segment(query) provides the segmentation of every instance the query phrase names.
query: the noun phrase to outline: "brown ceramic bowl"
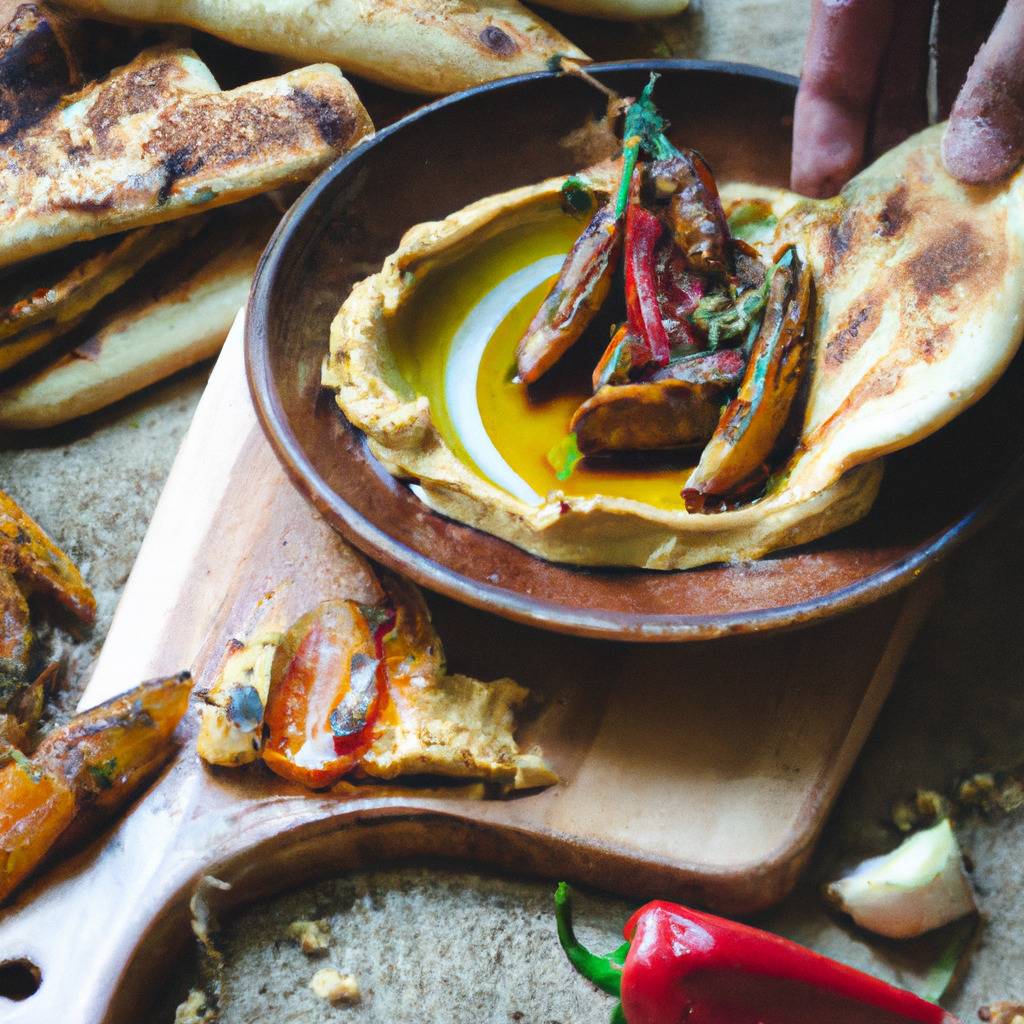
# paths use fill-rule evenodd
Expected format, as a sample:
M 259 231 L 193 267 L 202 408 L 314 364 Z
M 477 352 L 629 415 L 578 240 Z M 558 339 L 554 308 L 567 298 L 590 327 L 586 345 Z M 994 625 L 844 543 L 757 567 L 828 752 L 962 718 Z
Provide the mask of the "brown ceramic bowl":
M 285 217 L 260 264 L 250 299 L 247 332 L 248 374 L 257 409 L 268 436 L 295 484 L 343 535 L 367 554 L 433 590 L 508 618 L 571 634 L 642 641 L 681 641 L 789 627 L 858 607 L 904 586 L 991 513 L 1021 481 L 1024 446 L 1020 359 L 985 400 L 927 441 L 891 458 L 878 503 L 864 522 L 805 547 L 774 554 L 757 562 L 721 565 L 680 572 L 581 569 L 542 561 L 501 540 L 435 514 L 379 466 L 318 384 L 331 321 L 352 284 L 377 268 L 409 226 L 438 218 L 482 197 L 573 169 L 562 141 L 567 132 L 603 110 L 603 97 L 579 80 L 542 73 L 495 83 L 438 101 L 390 127 L 324 172 Z M 662 73 L 657 102 L 672 123 L 670 135 L 704 152 L 720 177 L 787 184 L 795 78 L 745 66 L 678 61 L 647 61 L 597 65 L 591 72 L 625 95 L 638 93 L 652 69 Z

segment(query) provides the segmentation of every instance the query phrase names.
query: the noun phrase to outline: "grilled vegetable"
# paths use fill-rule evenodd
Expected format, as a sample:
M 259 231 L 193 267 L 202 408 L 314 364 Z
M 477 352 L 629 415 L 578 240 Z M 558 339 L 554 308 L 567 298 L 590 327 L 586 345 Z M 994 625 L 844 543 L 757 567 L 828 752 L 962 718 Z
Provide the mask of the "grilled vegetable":
M 768 462 L 788 420 L 808 363 L 807 325 L 810 317 L 813 284 L 809 268 L 802 263 L 791 248 L 773 268 L 765 313 L 737 396 L 726 409 L 698 465 L 682 490 L 687 509 L 692 512 L 709 511 L 758 486 L 769 474 Z
M 670 360 L 671 348 L 658 300 L 658 284 L 655 261 L 656 248 L 663 231 L 662 224 L 656 216 L 637 202 L 629 204 L 626 216 L 625 247 L 625 296 L 630 333 L 642 343 L 646 356 L 645 361 L 664 366 Z
M 269 734 L 262 758 L 273 771 L 287 780 L 315 789 L 331 785 L 352 768 L 372 742 L 374 721 L 378 717 L 386 690 L 386 676 L 375 635 L 381 626 L 370 623 L 359 605 L 351 601 L 327 601 L 300 619 L 287 633 L 283 644 L 290 658 L 271 688 L 266 713 Z
M 46 738 L 30 759 L 17 751 L 10 751 L 11 761 L 0 770 L 0 899 L 4 898 L 33 871 L 58 841 L 64 846 L 83 836 L 99 820 L 117 811 L 164 762 L 173 750 L 172 735 L 185 710 L 193 681 L 187 672 L 177 676 L 151 681 L 78 716 Z
M 668 378 L 659 381 L 603 387 L 576 410 L 569 428 L 575 433 L 579 450 L 585 455 L 614 451 L 652 450 L 702 445 L 712 436 L 719 418 L 721 387 L 711 384 Z
M 595 393 L 607 384 L 619 385 L 627 383 L 634 368 L 640 368 L 645 365 L 648 349 L 632 332 L 628 323 L 620 326 L 613 336 L 593 372 L 592 385 Z
M 4 708 L 15 690 L 24 682 L 28 674 L 32 638 L 27 600 L 9 572 L 0 569 L 0 709 Z
M 41 528 L 7 495 L 0 491 L 0 567 L 13 575 L 23 590 L 29 593 L 39 591 L 58 602 L 83 623 L 90 624 L 95 618 L 96 606 L 94 597 L 71 560 L 59 550 Z
M 703 384 L 716 386 L 724 392 L 734 388 L 741 382 L 747 363 L 744 353 L 738 349 L 723 349 L 719 351 L 698 353 L 674 360 L 667 366 L 657 371 L 650 379 L 653 382 L 672 380 L 681 381 L 699 385 Z
M 690 267 L 702 273 L 724 275 L 730 272 L 729 245 L 729 230 L 711 169 L 701 155 L 693 150 L 685 150 L 667 159 L 654 161 L 649 167 L 647 181 L 653 203 L 666 206 L 666 218 L 675 241 L 686 257 Z
M 284 639 L 279 633 L 267 633 L 233 649 L 216 681 L 204 697 L 204 702 L 199 708 L 200 729 L 197 739 L 197 753 L 209 763 L 225 766 L 237 766 L 255 761 L 262 751 L 264 716 L 270 690 L 275 657 Z
M 656 255 L 656 281 L 658 305 L 665 330 L 669 340 L 673 356 L 685 355 L 699 351 L 705 347 L 705 342 L 690 321 L 690 317 L 705 293 L 707 280 L 688 269 L 685 258 L 670 239 L 664 239 Z
M 566 259 L 558 278 L 519 343 L 517 351 L 518 376 L 527 384 L 536 382 L 580 337 L 603 303 L 608 293 L 619 256 L 621 233 L 619 223 L 611 206 L 607 205 L 598 210 L 576 242 Z

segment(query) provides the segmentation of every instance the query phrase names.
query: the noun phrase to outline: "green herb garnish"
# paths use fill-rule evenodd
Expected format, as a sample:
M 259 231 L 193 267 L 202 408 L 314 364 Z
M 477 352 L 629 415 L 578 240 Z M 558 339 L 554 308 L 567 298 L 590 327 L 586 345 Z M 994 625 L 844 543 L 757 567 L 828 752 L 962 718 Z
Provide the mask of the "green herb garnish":
M 584 456 L 578 449 L 576 433 L 569 433 L 550 449 L 547 455 L 547 460 L 555 472 L 556 477 L 560 482 L 568 479 Z
M 113 786 L 114 776 L 117 766 L 117 761 L 115 757 L 100 763 L 87 766 L 89 772 L 100 789 L 108 790 Z
M 728 290 L 717 291 L 703 297 L 689 319 L 707 334 L 710 349 L 715 350 L 722 341 L 746 334 L 748 346 L 752 344 L 757 333 L 775 272 L 781 267 L 791 265 L 794 249 L 790 248 L 768 271 L 762 284 L 758 288 L 737 294 L 731 285 Z

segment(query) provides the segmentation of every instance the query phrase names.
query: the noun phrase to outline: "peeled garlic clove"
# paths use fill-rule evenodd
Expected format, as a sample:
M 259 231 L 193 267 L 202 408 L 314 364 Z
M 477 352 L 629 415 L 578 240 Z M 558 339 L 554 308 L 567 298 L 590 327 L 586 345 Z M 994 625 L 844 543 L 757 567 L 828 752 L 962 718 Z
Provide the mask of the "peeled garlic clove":
M 890 853 L 864 861 L 849 875 L 831 884 L 826 896 L 863 928 L 884 936 L 898 939 L 915 937 L 976 911 L 976 903 L 956 839 L 947 819 L 932 828 L 915 834 Z

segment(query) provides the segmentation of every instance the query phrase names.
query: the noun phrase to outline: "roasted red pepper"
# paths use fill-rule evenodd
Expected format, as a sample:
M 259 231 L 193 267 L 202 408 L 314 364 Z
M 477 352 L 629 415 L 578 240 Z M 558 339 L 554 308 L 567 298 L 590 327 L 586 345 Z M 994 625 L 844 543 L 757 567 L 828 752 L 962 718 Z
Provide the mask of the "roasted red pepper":
M 663 321 L 658 299 L 658 286 L 656 260 L 657 244 L 662 234 L 663 227 L 659 218 L 637 202 L 631 202 L 627 209 L 625 239 L 625 294 L 628 320 L 631 334 L 645 342 L 650 354 L 650 361 L 662 367 L 668 363 L 670 356 L 670 341 Z
M 362 606 L 350 601 L 328 601 L 298 621 L 285 637 L 291 658 L 270 691 L 266 713 L 269 735 L 262 754 L 266 764 L 278 775 L 313 789 L 328 787 L 345 775 L 372 744 L 375 725 L 387 697 L 388 681 L 384 641 L 394 624 L 394 611 L 388 606 Z
M 667 902 L 654 901 L 639 909 L 625 925 L 626 944 L 604 958 L 586 951 L 573 936 L 568 887 L 562 882 L 555 895 L 560 942 L 576 969 L 604 990 L 622 999 L 612 1019 L 630 1024 L 868 1024 L 958 1024 L 957 1020 L 937 1005 L 770 933 Z

